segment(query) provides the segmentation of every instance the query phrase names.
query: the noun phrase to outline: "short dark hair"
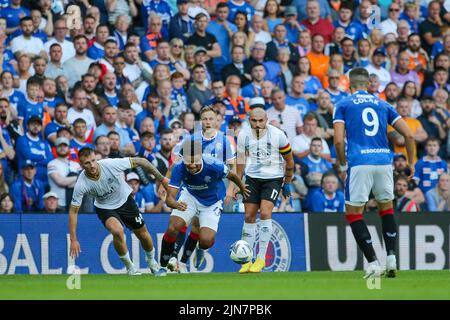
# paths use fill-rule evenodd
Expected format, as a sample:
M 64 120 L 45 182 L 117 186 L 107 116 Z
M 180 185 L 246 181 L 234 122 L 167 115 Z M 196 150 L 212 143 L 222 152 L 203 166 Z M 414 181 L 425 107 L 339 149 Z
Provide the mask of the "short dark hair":
M 105 44 L 112 43 L 113 43 L 117 45 L 117 41 L 114 39 L 107 39 L 104 44 L 105 47 L 107 45 Z
M 20 24 L 22 24 L 22 22 L 31 21 L 31 22 L 33 21 L 31 17 L 29 16 L 25 16 L 27 17 L 22 17 L 20 20 Z
M 51 50 L 55 47 L 59 47 L 62 48 L 62 46 L 58 43 L 54 43 L 50 46 L 49 50 Z
M 172 134 L 173 134 L 173 130 L 169 128 L 167 128 L 163 129 L 160 133 L 161 138 L 163 135 Z
M 319 137 L 314 137 L 311 139 L 311 143 L 310 144 L 311 146 L 314 141 L 318 141 L 322 143 L 323 145 L 322 139 Z
M 93 149 L 89 147 L 83 147 L 78 153 L 78 157 L 81 161 L 82 158 L 85 158 L 93 154 L 95 154 L 94 149 Z
M 110 131 L 107 135 L 108 139 L 109 138 L 113 135 L 117 135 L 120 139 L 120 134 L 117 132 L 113 130 L 114 131 Z
M 62 127 L 58 129 L 56 134 L 57 134 L 58 137 L 62 132 L 69 132 L 67 133 L 72 134 L 71 130 L 67 127 Z
M 369 75 L 368 71 L 365 68 L 359 67 L 352 69 L 349 74 L 350 84 L 350 86 L 354 87 L 362 85 L 368 85 L 369 79 Z
M 41 81 L 34 77 L 30 77 L 32 78 L 29 78 L 26 84 L 27 89 L 29 86 L 36 85 L 41 86 Z
M 100 135 L 95 139 L 94 144 L 97 145 L 98 145 L 99 140 L 102 138 L 109 138 L 105 135 Z
M 77 125 L 78 124 L 87 124 L 85 120 L 82 118 L 78 118 L 73 122 L 73 126 Z
M 145 131 L 145 132 L 141 134 L 140 138 L 141 140 L 145 138 L 155 138 L 155 137 L 154 133 L 147 131 Z
M 229 6 L 227 2 L 221 2 L 216 6 L 216 10 L 222 8 L 229 8 Z

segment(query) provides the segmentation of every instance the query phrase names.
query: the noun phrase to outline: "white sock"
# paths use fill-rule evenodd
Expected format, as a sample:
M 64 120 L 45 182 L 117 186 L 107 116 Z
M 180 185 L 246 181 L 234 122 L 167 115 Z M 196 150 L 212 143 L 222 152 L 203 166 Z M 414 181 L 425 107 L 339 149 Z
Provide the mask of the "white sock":
M 145 255 L 146 259 L 146 260 L 151 261 L 149 260 L 154 260 L 155 254 L 155 250 L 154 248 L 150 251 L 146 251 L 144 250 Z
M 121 256 L 119 256 L 119 257 L 125 265 L 127 269 L 128 270 L 133 267 L 134 267 L 134 265 L 130 258 L 129 253 L 128 251 L 125 255 Z
M 252 249 L 254 246 L 254 244 L 256 236 L 256 227 L 257 227 L 256 223 L 248 223 L 244 222 L 242 233 L 242 240 L 245 240 L 250 246 Z
M 265 260 L 265 257 L 267 250 L 268 245 L 271 238 L 272 232 L 272 222 L 271 218 L 266 220 L 260 220 L 259 225 L 260 226 L 259 231 L 259 247 L 258 258 Z

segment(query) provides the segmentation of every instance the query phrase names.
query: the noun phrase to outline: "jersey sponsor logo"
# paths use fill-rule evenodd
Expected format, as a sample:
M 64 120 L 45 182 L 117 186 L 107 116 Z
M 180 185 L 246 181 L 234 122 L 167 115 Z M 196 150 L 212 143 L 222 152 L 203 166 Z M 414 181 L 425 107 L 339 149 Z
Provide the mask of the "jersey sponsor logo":
M 265 270 L 272 272 L 282 272 L 289 271 L 291 263 L 291 245 L 287 234 L 283 227 L 279 223 L 272 219 L 272 227 L 273 229 L 271 238 L 267 249 L 266 258 L 266 265 Z M 259 222 L 258 225 L 258 229 L 255 244 L 254 252 L 259 252 Z

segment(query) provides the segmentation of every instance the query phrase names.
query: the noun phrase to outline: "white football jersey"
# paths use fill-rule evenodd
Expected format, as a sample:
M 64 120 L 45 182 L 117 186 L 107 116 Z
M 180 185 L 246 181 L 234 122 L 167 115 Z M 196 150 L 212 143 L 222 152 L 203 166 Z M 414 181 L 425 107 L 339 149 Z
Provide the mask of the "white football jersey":
M 92 180 L 87 177 L 84 170 L 83 170 L 79 176 L 74 189 L 71 205 L 75 207 L 80 207 L 82 202 L 83 196 L 86 194 L 92 195 L 95 199 L 94 205 L 99 208 L 106 209 L 119 209 L 127 200 L 132 191 L 131 187 L 126 183 L 124 175 L 124 170 L 132 168 L 132 166 L 130 158 L 118 158 L 116 159 L 107 159 L 98 161 L 100 168 L 100 175 L 98 180 Z
M 245 153 L 246 161 L 246 165 L 245 174 L 253 178 L 266 179 L 277 178 L 284 177 L 284 160 L 282 155 L 290 152 L 291 148 L 287 137 L 283 131 L 271 125 L 267 125 L 266 133 L 258 139 L 257 139 L 250 126 L 243 128 L 238 135 L 238 145 L 237 149 L 238 155 Z

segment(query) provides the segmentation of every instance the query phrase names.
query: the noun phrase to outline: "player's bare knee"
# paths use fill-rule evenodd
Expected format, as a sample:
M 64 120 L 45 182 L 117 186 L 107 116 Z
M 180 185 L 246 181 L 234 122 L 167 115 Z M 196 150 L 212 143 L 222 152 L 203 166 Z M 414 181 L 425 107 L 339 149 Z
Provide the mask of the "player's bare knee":
M 124 231 L 122 227 L 115 227 L 111 229 L 110 232 L 113 236 L 113 237 L 117 239 L 124 240 Z
M 213 244 L 214 243 L 214 239 L 209 237 L 200 237 L 199 243 L 199 247 L 202 249 L 206 249 L 210 248 Z
M 169 236 L 176 236 L 179 232 L 179 230 L 175 224 L 171 223 L 170 223 L 166 232 Z
M 244 218 L 246 223 L 255 223 L 256 221 L 256 214 L 250 213 L 245 213 L 245 217 Z

